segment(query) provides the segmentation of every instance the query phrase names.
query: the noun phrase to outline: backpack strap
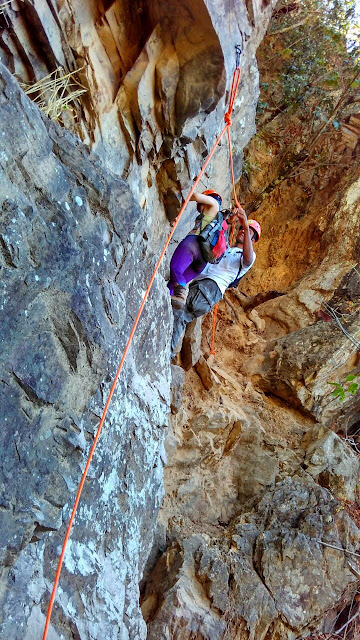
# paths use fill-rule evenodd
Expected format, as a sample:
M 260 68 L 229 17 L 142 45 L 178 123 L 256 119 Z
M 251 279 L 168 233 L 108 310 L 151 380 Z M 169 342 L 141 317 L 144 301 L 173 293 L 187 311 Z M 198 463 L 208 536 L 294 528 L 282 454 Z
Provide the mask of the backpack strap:
M 211 235 L 211 238 L 216 230 L 220 231 L 222 227 L 223 219 L 223 214 L 219 211 L 213 220 L 202 227 L 202 220 L 200 221 L 200 225 L 199 238 L 202 238 L 203 241 L 207 241 Z
M 236 277 L 235 280 L 239 279 L 239 276 L 243 267 L 243 252 L 241 252 L 240 261 L 239 269 Z
M 236 288 L 241 278 L 240 276 L 239 278 L 242 269 L 243 267 L 243 252 L 241 252 L 239 269 L 235 279 L 228 285 L 228 288 Z
M 220 229 L 224 227 L 222 226 L 225 219 L 224 218 L 223 212 L 219 210 L 215 218 L 214 217 L 214 221 L 216 220 L 218 222 Z
M 194 230 L 200 229 L 199 233 L 201 233 L 202 229 L 202 221 L 204 217 L 204 214 L 202 213 L 198 213 L 200 214 L 196 217 L 195 222 Z
M 209 226 L 209 231 L 214 227 L 214 223 L 221 228 L 226 229 L 222 226 L 225 220 L 226 223 L 226 214 L 229 210 L 219 210 L 217 214 L 212 221 L 205 226 Z M 199 229 L 199 235 L 203 232 L 203 227 L 202 222 L 205 214 L 201 213 L 195 218 L 195 223 L 194 230 Z

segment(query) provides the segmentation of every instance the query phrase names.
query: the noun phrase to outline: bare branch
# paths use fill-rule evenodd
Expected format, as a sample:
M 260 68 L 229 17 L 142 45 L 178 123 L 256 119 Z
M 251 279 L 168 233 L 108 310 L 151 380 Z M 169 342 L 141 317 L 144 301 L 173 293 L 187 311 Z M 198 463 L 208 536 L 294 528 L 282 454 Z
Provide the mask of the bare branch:
M 308 150 L 309 154 L 314 148 L 319 138 L 323 132 L 333 121 L 343 105 L 344 101 L 348 94 L 351 89 L 351 85 L 359 78 L 360 74 L 360 70 L 358 70 L 343 91 L 340 97 L 334 107 L 327 120 L 320 128 L 316 134 Z
M 292 30 L 297 28 L 301 26 L 309 21 L 309 14 L 306 18 L 295 24 L 285 28 L 281 29 L 266 35 L 268 36 L 265 37 L 273 37 Z
M 360 611 L 359 611 L 354 615 L 338 630 L 337 629 L 337 634 L 339 634 L 354 620 L 360 615 Z
M 341 551 L 344 553 L 348 553 L 357 557 L 360 557 L 360 554 L 349 550 L 348 549 L 332 545 L 328 543 L 326 543 L 316 538 L 313 538 L 313 540 L 327 547 L 333 548 L 333 549 Z
M 234 314 L 237 321 L 240 322 L 241 322 L 238 312 L 234 304 L 229 300 L 228 296 L 224 296 L 224 298 L 223 298 L 226 304 L 227 304 Z

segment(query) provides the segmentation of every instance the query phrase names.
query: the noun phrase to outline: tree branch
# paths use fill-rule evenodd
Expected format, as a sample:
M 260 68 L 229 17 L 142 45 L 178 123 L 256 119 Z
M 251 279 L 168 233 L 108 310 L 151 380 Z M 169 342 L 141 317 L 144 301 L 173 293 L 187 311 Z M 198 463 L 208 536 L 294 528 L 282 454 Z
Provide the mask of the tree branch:
M 295 29 L 309 21 L 309 14 L 308 16 L 299 22 L 286 28 L 280 29 L 267 35 L 267 37 L 273 37 L 292 30 Z
M 348 549 L 332 545 L 324 542 L 316 538 L 312 538 L 312 539 L 321 544 L 327 547 L 344 552 L 344 553 L 348 553 L 355 556 L 360 557 L 360 554 L 357 553 L 349 550 Z
M 229 300 L 228 296 L 224 296 L 223 298 L 226 304 L 227 304 L 234 314 L 236 319 L 240 324 L 241 321 L 239 315 L 234 304 Z
M 359 69 L 343 91 L 339 99 L 335 105 L 326 122 L 323 123 L 314 138 L 309 148 L 309 154 L 313 150 L 319 138 L 327 127 L 333 121 L 343 105 L 343 103 L 348 94 L 351 89 L 351 85 L 357 80 L 360 75 L 360 69 Z

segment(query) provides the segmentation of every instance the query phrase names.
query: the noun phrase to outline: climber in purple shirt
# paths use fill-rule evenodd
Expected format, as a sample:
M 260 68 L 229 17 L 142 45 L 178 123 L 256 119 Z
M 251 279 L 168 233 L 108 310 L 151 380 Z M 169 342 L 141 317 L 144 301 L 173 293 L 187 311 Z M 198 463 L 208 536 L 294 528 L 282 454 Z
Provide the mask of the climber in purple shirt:
M 189 200 L 197 202 L 197 209 L 201 217 L 201 225 L 195 226 L 189 234 L 180 242 L 173 255 L 170 264 L 170 280 L 168 283 L 172 300 L 172 303 L 175 308 L 180 308 L 184 306 L 187 295 L 187 284 L 201 273 L 207 264 L 204 260 L 201 253 L 198 237 L 199 233 L 211 222 L 215 219 L 220 209 L 222 202 L 222 198 L 218 193 L 211 189 L 201 193 L 195 192 Z

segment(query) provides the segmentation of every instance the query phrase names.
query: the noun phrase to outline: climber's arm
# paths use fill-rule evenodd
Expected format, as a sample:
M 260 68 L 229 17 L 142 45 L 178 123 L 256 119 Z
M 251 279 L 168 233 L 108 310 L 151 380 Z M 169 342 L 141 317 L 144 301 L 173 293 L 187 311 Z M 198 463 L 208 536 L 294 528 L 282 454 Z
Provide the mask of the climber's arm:
M 254 257 L 253 246 L 250 229 L 245 211 L 241 208 L 236 210 L 239 221 L 244 231 L 243 252 L 243 265 L 246 267 L 251 265 L 253 261 Z
M 217 201 L 212 197 L 198 192 L 194 192 L 190 199 L 191 201 L 195 201 L 199 204 L 203 204 L 206 206 L 207 214 L 214 213 L 214 217 L 216 216 L 219 210 L 219 205 Z

